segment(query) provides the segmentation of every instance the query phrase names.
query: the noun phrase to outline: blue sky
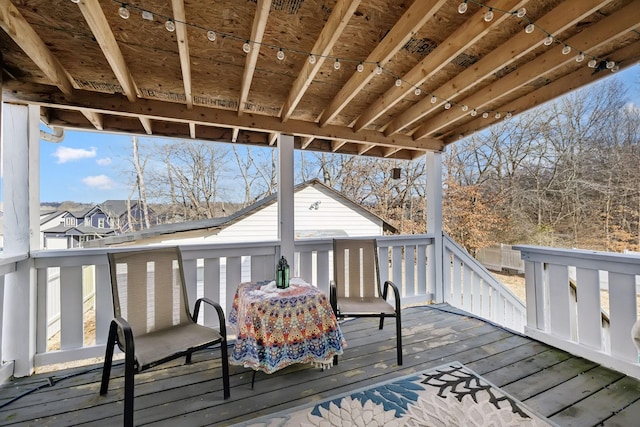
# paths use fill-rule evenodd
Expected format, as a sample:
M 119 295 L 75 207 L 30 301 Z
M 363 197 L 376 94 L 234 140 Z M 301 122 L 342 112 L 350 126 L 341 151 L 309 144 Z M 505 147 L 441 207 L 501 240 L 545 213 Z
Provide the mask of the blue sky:
M 108 199 L 126 199 L 130 191 L 129 176 L 124 172 L 130 168 L 127 163 L 131 157 L 131 137 L 127 136 L 92 132 L 67 132 L 63 141 L 58 144 L 41 141 L 41 201 L 46 202 L 71 200 L 76 202 L 99 203 Z M 626 87 L 629 98 L 640 106 L 640 64 L 615 74 Z

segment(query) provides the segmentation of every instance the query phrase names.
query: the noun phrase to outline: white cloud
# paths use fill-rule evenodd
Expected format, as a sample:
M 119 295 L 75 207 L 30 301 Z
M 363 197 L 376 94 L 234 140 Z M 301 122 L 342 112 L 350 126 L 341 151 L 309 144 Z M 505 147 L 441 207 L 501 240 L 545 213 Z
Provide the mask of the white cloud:
M 95 157 L 97 155 L 97 151 L 95 147 L 91 147 L 91 150 L 82 149 L 78 149 L 61 146 L 56 149 L 56 151 L 51 155 L 57 158 L 57 163 L 60 164 L 72 161 Z
M 95 188 L 102 190 L 108 190 L 112 189 L 115 185 L 114 181 L 106 175 L 99 175 L 95 176 L 87 176 L 81 180 L 84 184 L 90 187 Z
M 107 166 L 111 164 L 112 162 L 111 158 L 107 157 L 105 158 L 97 159 L 96 162 L 98 165 L 103 166 Z

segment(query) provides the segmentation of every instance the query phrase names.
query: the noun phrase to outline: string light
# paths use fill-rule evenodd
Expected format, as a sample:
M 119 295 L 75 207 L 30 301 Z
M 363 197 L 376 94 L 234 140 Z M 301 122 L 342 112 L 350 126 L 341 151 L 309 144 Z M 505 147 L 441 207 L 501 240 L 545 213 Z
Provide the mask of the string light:
M 531 34 L 537 29 L 546 34 L 543 44 L 549 47 L 555 40 L 552 35 L 537 26 L 526 17 L 527 12 L 526 8 L 522 7 L 514 11 L 507 11 L 499 9 L 495 9 L 497 11 L 530 21 L 525 28 L 526 34 Z M 112 0 L 119 5 L 118 14 L 124 19 L 129 19 L 131 9 L 141 10 L 143 19 L 153 21 L 153 13 L 138 6 L 116 0 Z M 208 29 L 166 17 L 165 27 L 167 31 L 174 32 L 176 28 L 176 22 L 180 22 L 185 25 L 194 27 L 206 31 L 207 39 L 212 42 L 217 40 L 217 33 L 212 29 Z M 494 19 L 494 9 L 475 0 L 463 0 L 458 6 L 458 13 L 463 14 L 468 11 L 468 2 L 476 3 L 479 7 L 488 9 L 483 18 L 485 22 L 490 22 Z M 600 62 L 600 67 L 606 68 L 614 72 L 619 70 L 621 66 L 613 61 L 599 59 L 594 57 L 587 62 L 587 66 L 591 68 L 597 68 Z M 281 61 L 285 59 L 285 49 L 297 54 L 306 53 L 280 46 L 266 45 L 270 48 L 277 49 L 276 58 Z M 263 43 L 250 40 L 246 40 L 242 46 L 242 50 L 246 53 L 250 53 L 252 42 L 262 46 Z M 567 44 L 559 41 L 563 45 L 562 53 L 567 56 L 573 48 Z M 580 51 L 575 58 L 576 62 L 582 62 L 586 59 L 584 52 Z M 232 34 L 221 33 L 223 38 L 228 38 L 239 41 L 243 40 Z M 363 72 L 366 62 L 359 61 L 355 69 L 359 72 Z M 308 53 L 308 62 L 312 65 L 316 63 L 316 56 L 312 53 Z M 340 58 L 336 57 L 333 64 L 334 70 L 339 70 L 341 66 Z M 380 63 L 376 63 L 375 73 L 380 76 L 384 70 Z M 414 86 L 414 93 L 417 97 L 422 93 L 421 89 L 408 82 L 410 86 Z M 452 103 L 448 100 L 443 100 L 445 109 L 451 109 Z M 459 105 L 463 112 L 469 111 L 470 106 L 453 103 Z M 398 77 L 395 81 L 396 86 L 401 87 L 403 82 L 402 78 Z M 430 100 L 433 105 L 438 102 L 438 97 L 432 94 Z M 468 114 L 474 117 L 479 113 L 474 107 Z M 493 116 L 497 119 L 502 117 L 503 113 L 497 112 Z M 489 112 L 482 112 L 482 118 L 489 118 Z M 507 112 L 504 117 L 510 118 L 513 113 Z M 81 0 L 70 0 L 76 5 Z M 341 58 L 348 61 L 357 62 L 353 60 Z
M 512 113 L 511 112 L 507 112 L 506 117 L 508 119 L 510 119 L 512 117 Z
M 127 19 L 130 17 L 130 13 L 126 6 L 127 5 L 122 4 L 118 11 L 119 15 L 122 19 Z M 79 2 L 74 2 L 77 3 Z
M 81 0 L 71 0 L 72 3 L 78 4 L 80 1 Z

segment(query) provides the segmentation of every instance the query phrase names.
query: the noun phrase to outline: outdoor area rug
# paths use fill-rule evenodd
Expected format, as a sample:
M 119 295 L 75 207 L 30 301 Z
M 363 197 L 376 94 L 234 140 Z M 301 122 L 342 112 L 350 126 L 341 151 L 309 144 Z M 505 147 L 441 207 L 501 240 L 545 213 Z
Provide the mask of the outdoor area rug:
M 237 425 L 254 427 L 299 426 L 396 426 L 510 426 L 555 426 L 549 420 L 537 414 L 522 403 L 505 393 L 462 364 L 455 362 L 418 373 L 374 385 L 315 403 L 298 407 L 245 422 Z

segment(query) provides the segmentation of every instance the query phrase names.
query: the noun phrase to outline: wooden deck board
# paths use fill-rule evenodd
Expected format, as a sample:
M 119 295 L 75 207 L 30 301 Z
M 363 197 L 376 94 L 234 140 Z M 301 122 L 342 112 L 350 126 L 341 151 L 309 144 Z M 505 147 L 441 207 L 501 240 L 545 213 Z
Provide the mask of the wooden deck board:
M 461 362 L 560 425 L 596 425 L 606 420 L 606 425 L 616 426 L 637 418 L 640 411 L 640 382 L 582 359 L 482 321 L 444 306 L 407 308 L 403 313 L 403 340 L 404 366 L 396 366 L 395 332 L 391 321 L 380 332 L 374 319 L 347 320 L 341 324 L 348 345 L 337 366 L 325 371 L 305 365 L 294 365 L 271 375 L 258 373 L 254 390 L 250 387 L 252 371 L 238 366 L 231 366 L 231 399 L 223 401 L 219 349 L 196 353 L 190 366 L 177 361 L 136 375 L 135 425 L 176 426 L 226 425 L 301 405 L 453 361 Z M 32 393 L 0 409 L 0 425 L 32 424 L 43 425 L 120 425 L 122 419 L 123 367 L 114 365 L 108 395 L 98 395 L 101 366 L 93 366 L 94 370 L 87 372 L 85 367 L 17 380 L 0 388 L 0 404 L 46 382 L 49 376 L 59 380 L 55 385 Z M 64 379 L 58 379 L 77 373 L 82 374 Z

